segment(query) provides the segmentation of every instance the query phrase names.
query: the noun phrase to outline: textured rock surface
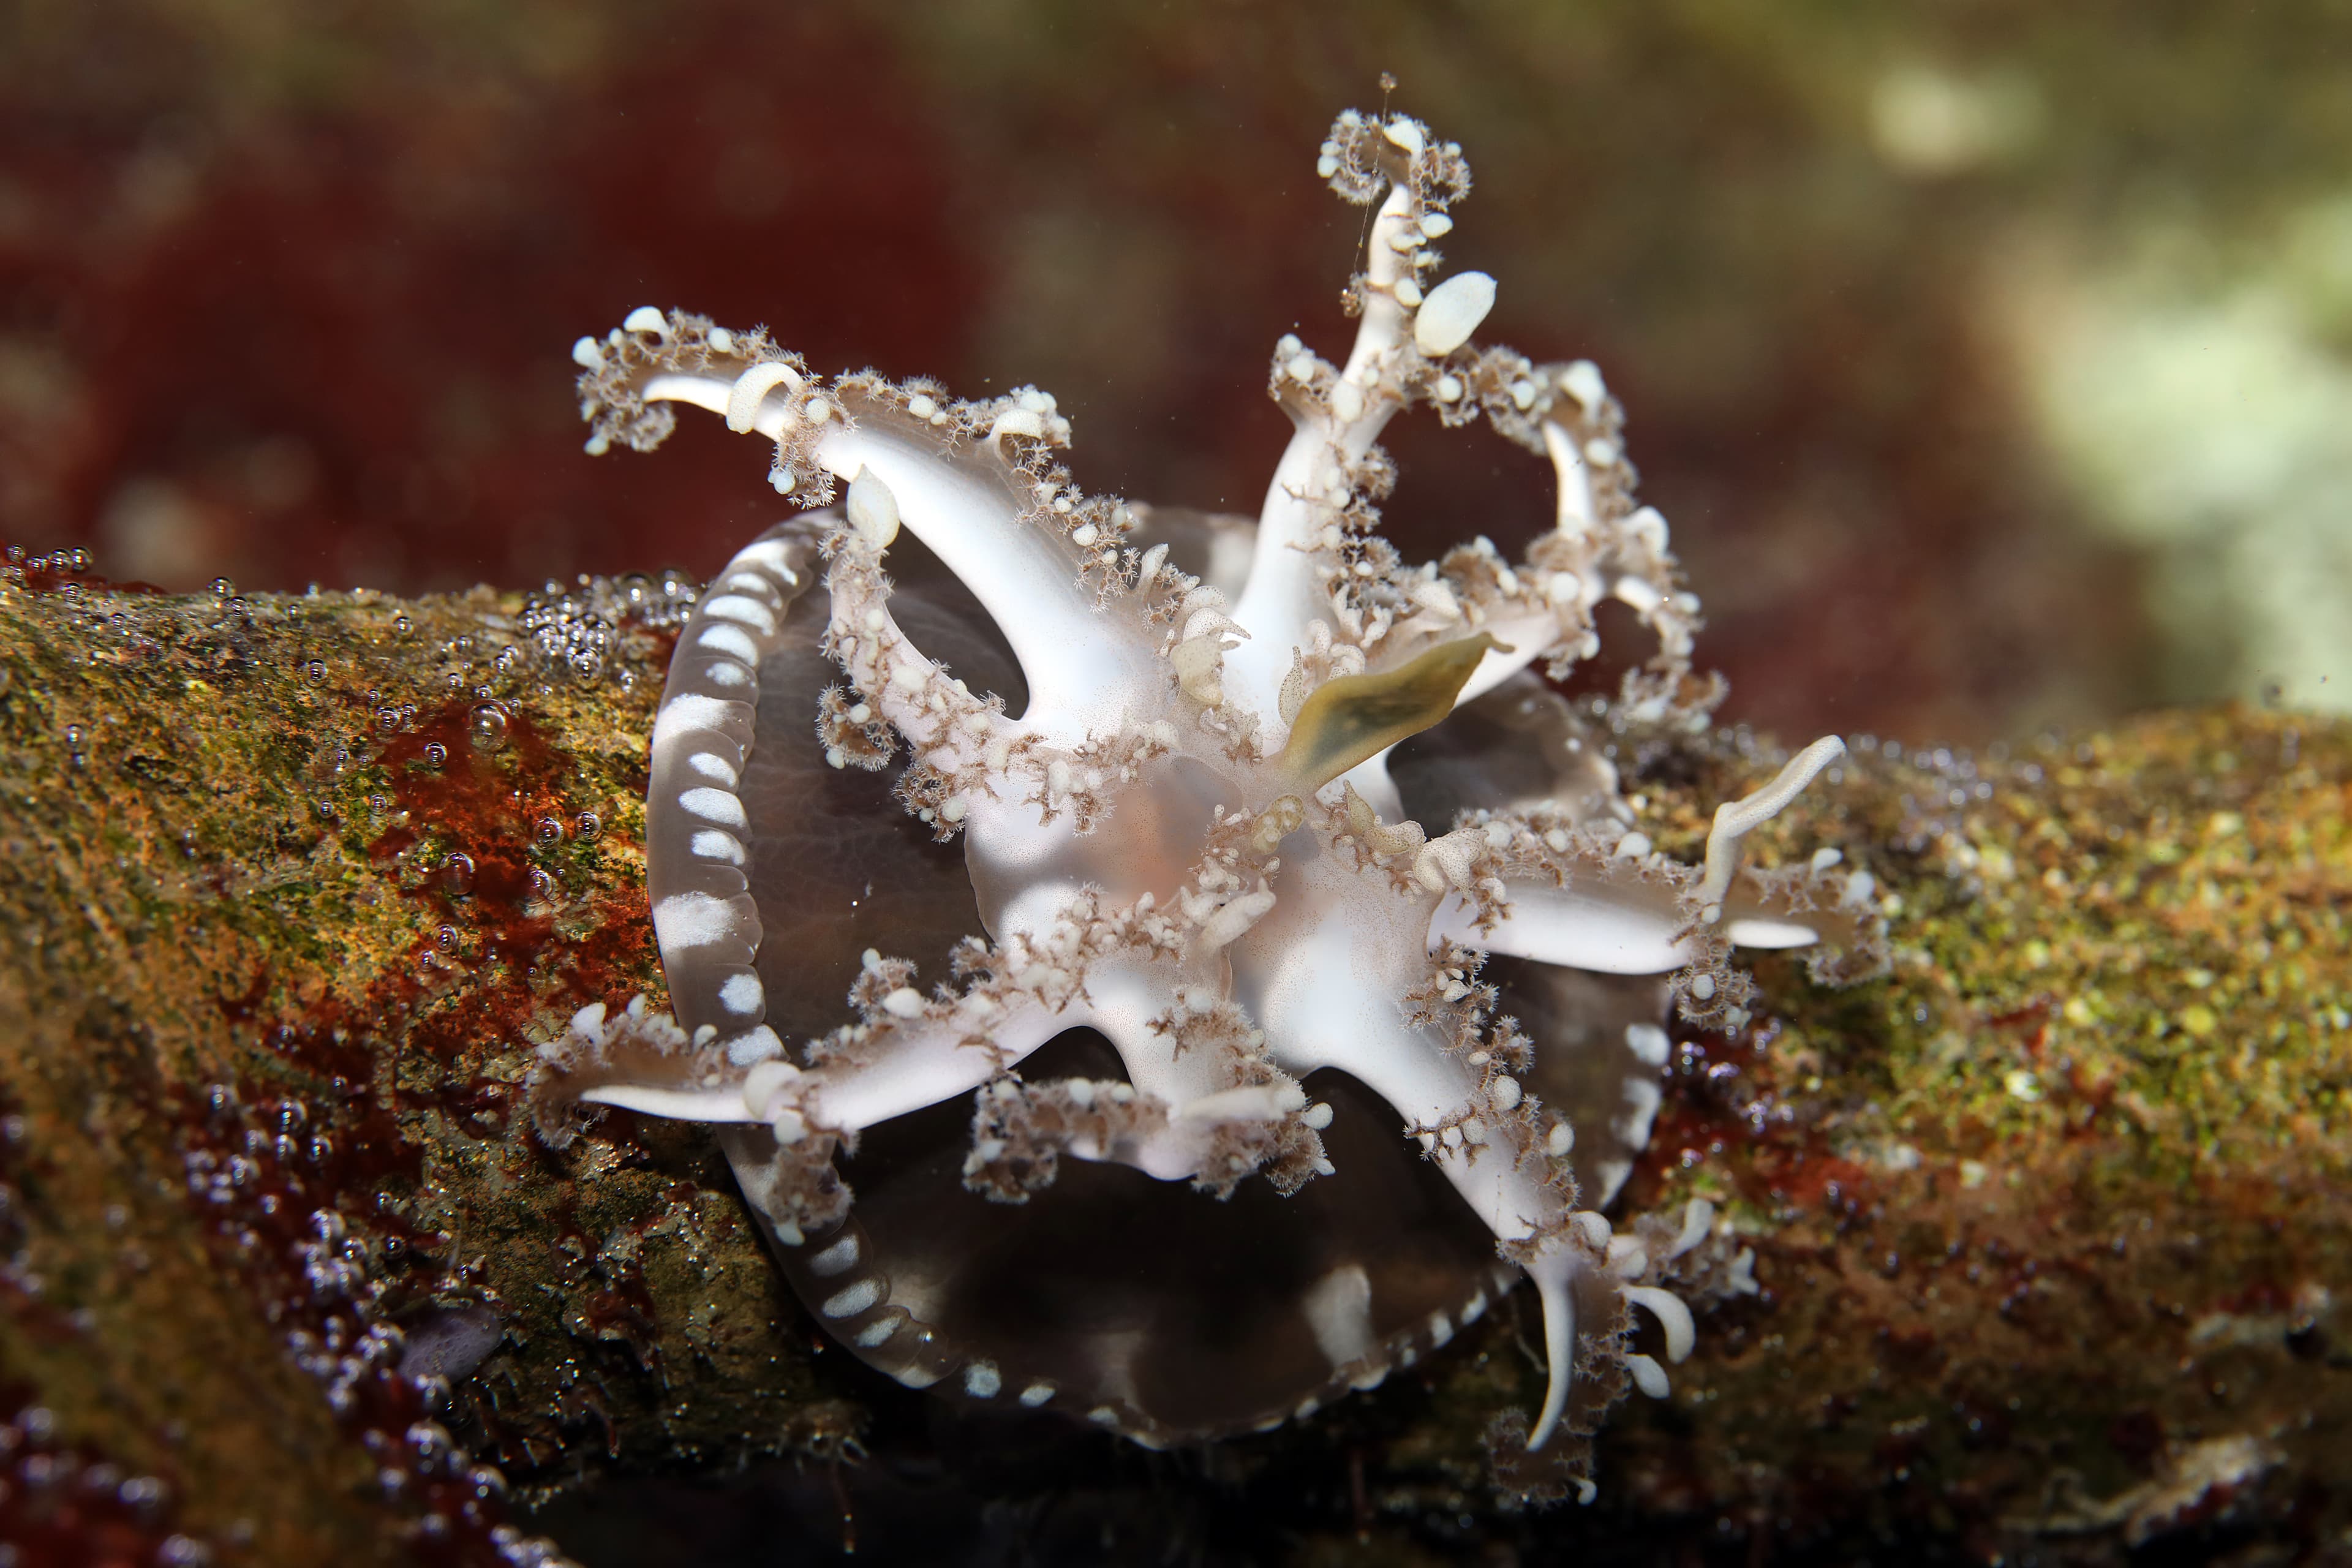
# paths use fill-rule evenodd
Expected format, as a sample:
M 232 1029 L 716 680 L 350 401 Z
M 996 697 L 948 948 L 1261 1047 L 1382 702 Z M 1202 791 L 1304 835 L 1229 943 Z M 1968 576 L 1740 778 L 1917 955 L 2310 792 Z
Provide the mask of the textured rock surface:
M 1510 1303 L 1413 1373 L 1269 1437 L 1155 1458 L 1047 1423 L 978 1430 L 828 1352 L 775 1280 L 715 1151 L 697 1130 L 614 1115 L 560 1157 L 538 1144 L 514 1099 L 533 1051 L 583 1005 L 662 994 L 640 889 L 641 767 L 670 623 L 690 584 L 620 580 L 550 596 L 177 598 L 120 593 L 49 563 L 12 567 L 0 595 L 0 1179 L 5 1182 L 0 1389 L 12 1410 L 0 1531 L 37 1563 L 212 1549 L 223 1562 L 396 1561 L 497 1561 L 493 1527 L 520 1519 L 592 1564 L 693 1544 L 710 1558 L 860 1537 L 866 1556 L 1089 1550 L 1144 1538 L 1208 1559 L 1336 1557 L 1367 1534 L 1397 1561 L 1617 1539 L 1642 1561 L 1665 1540 L 1726 1554 L 1899 1537 L 1974 1554 L 2114 1557 L 2132 1544 L 2345 1543 L 2352 1474 L 2352 1217 L 2343 1207 L 2352 1075 L 2352 729 L 2283 714 L 2167 715 L 1999 758 L 1900 754 L 1868 744 L 1753 848 L 1834 844 L 1896 899 L 1895 976 L 1849 994 L 1813 992 L 1792 963 L 1761 966 L 1776 1022 L 1743 1037 L 1679 1039 L 1653 1148 L 1621 1206 L 1673 1219 L 1693 1195 L 1714 1199 L 1756 1252 L 1762 1293 L 1707 1311 L 1671 1400 L 1620 1411 L 1601 1440 L 1599 1502 L 1530 1511 L 1486 1460 L 1488 1422 L 1540 1392 L 1533 1321 Z M 1709 804 L 1769 775 L 1771 757 L 1737 731 L 1691 750 L 1625 736 L 1622 756 L 1661 847 L 1695 856 Z

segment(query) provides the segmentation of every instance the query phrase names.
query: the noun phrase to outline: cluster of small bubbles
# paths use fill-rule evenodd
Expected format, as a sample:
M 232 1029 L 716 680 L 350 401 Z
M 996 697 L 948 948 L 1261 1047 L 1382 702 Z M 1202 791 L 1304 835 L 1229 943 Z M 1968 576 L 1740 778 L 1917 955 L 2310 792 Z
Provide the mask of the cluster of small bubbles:
M 52 590 L 69 602 L 80 599 L 84 585 L 73 578 L 91 573 L 91 557 L 85 548 L 62 549 L 51 553 L 27 556 L 22 546 L 9 545 L 5 563 L 0 564 L 0 583 Z
M 51 1410 L 37 1405 L 20 1407 L 0 1424 L 0 1566 L 18 1568 L 51 1562 L 140 1563 L 196 1568 L 214 1561 L 210 1549 L 192 1537 L 169 1530 L 170 1489 L 156 1476 L 126 1473 L 122 1466 L 59 1444 L 58 1422 Z
M 608 613 L 610 595 L 583 578 L 582 590 L 575 593 L 551 580 L 540 593 L 527 599 L 518 625 L 541 665 L 568 671 L 574 679 L 585 685 L 600 678 L 618 644 L 618 630 L 614 616 Z
M 474 705 L 470 710 L 468 725 L 471 742 L 476 751 L 495 752 L 506 743 L 509 724 L 509 711 L 505 704 L 494 699 L 486 698 Z
M 323 1114 L 290 1097 L 266 1102 L 248 1116 L 228 1085 L 214 1085 L 207 1092 L 211 1131 L 197 1133 L 184 1152 L 191 1192 L 217 1209 L 217 1233 L 236 1249 L 293 1363 L 322 1384 L 327 1403 L 372 1457 L 383 1497 L 416 1512 L 415 1529 L 425 1538 L 450 1544 L 452 1560 L 494 1560 L 537 1568 L 570 1568 L 552 1543 L 523 1536 L 497 1518 L 507 1483 L 495 1467 L 477 1460 L 431 1415 L 447 1404 L 447 1390 L 403 1370 L 407 1337 L 383 1316 L 389 1289 L 375 1258 L 397 1268 L 417 1251 L 396 1223 L 371 1240 L 353 1218 L 303 1194 L 352 1189 L 351 1172 L 330 1167 L 313 1173 L 295 1163 L 306 1152 L 320 1165 L 334 1157 L 334 1147 L 317 1133 L 305 1149 L 298 1136 Z M 467 1539 L 495 1547 L 497 1557 L 453 1551 Z
M 601 589 L 612 601 L 614 617 L 653 630 L 677 630 L 684 626 L 702 591 L 702 584 L 689 574 L 669 569 L 656 578 L 639 574 L 627 574 L 604 583 L 586 585 Z

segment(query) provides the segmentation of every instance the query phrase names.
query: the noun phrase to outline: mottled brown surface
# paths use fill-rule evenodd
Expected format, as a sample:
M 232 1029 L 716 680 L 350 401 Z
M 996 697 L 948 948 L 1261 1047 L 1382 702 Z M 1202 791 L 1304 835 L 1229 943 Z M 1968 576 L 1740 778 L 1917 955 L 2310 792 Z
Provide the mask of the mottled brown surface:
M 641 760 L 677 584 L 596 584 L 564 606 L 511 596 L 184 599 L 114 593 L 66 571 L 16 569 L 0 588 L 0 1010 L 8 1263 L 0 1282 L 0 1375 L 16 1406 L 52 1412 L 52 1441 L 168 1483 L 146 1521 L 252 1563 L 397 1559 L 396 1532 L 442 1518 L 425 1561 L 483 1561 L 499 1489 L 410 1442 L 425 1418 L 549 1507 L 535 1524 L 588 1563 L 836 1547 L 847 1507 L 870 1560 L 982 1560 L 991 1541 L 1058 1562 L 1106 1539 L 1171 1544 L 1194 1561 L 1327 1560 L 1363 1531 L 1398 1563 L 1488 1549 L 1539 1560 L 1571 1542 L 1644 1562 L 1672 1544 L 1706 1560 L 1845 1559 L 1884 1535 L 1932 1556 L 2111 1560 L 2131 1541 L 2191 1557 L 2251 1542 L 2343 1551 L 2352 1436 L 2352 1216 L 2347 1214 L 2352 732 L 2284 714 L 2168 715 L 2009 758 L 1863 753 L 1755 842 L 1767 859 L 1836 845 L 1895 897 L 1896 973 L 1850 994 L 1814 993 L 1785 960 L 1760 968 L 1778 1022 L 1748 1037 L 1682 1039 L 1656 1136 L 1627 1207 L 1672 1214 L 1703 1193 L 1737 1220 L 1767 1293 L 1706 1313 L 1671 1402 L 1621 1409 L 1601 1439 L 1598 1503 L 1529 1514 L 1497 1489 L 1481 1437 L 1497 1410 L 1533 1405 L 1540 1379 L 1516 1301 L 1411 1374 L 1269 1437 L 1156 1458 L 1051 1422 L 975 1427 L 831 1354 L 773 1277 L 717 1155 L 700 1131 L 614 1115 L 560 1158 L 524 1130 L 512 1089 L 572 1010 L 661 990 L 639 892 Z M 436 1332 L 493 1316 L 504 1337 L 436 1416 L 390 1364 L 352 1381 L 343 1416 L 288 1347 L 342 1310 L 301 1268 L 320 1208 L 338 1214 L 380 1296 L 369 1316 Z M 1695 853 L 1710 804 L 1770 772 L 1734 731 L 1696 749 L 1632 743 L 1623 758 L 1662 845 Z M 606 650 L 589 679 L 539 651 L 523 628 Z M 252 1163 L 216 1203 L 193 1189 L 240 1153 Z

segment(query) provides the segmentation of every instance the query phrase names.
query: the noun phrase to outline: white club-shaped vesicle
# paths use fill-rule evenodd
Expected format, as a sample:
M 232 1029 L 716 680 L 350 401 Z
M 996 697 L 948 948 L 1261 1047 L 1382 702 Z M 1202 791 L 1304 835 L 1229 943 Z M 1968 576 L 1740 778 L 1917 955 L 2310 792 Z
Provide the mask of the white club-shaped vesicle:
M 1276 345 L 1269 391 L 1296 427 L 1255 522 L 1189 523 L 1081 490 L 1057 461 L 1069 424 L 1042 392 L 961 403 L 930 384 L 816 375 L 767 336 L 650 308 L 574 350 L 593 449 L 658 443 L 684 402 L 774 443 L 771 480 L 812 511 L 751 543 L 721 571 L 681 638 L 652 742 L 648 893 L 679 1026 L 584 1016 L 552 1059 L 573 1100 L 714 1122 L 805 1299 L 844 1342 L 907 1382 L 976 1399 L 1054 1406 L 1151 1442 L 1219 1426 L 1160 1406 L 1131 1349 L 1027 1360 L 1018 1346 L 950 1355 L 951 1288 L 899 1261 L 859 1222 L 839 1153 L 863 1133 L 949 1100 L 974 1106 L 963 1185 L 1008 1203 L 1045 1192 L 1068 1160 L 1127 1167 L 1219 1197 L 1256 1178 L 1300 1197 L 1340 1167 L 1335 1073 L 1382 1103 L 1398 1155 L 1434 1166 L 1496 1250 L 1443 1305 L 1402 1310 L 1378 1259 L 1334 1253 L 1285 1302 L 1317 1367 L 1260 1426 L 1371 1381 L 1451 1338 L 1518 1270 L 1538 1287 L 1551 1375 L 1529 1440 L 1545 1445 L 1568 1410 L 1578 1346 L 1630 1358 L 1620 1300 L 1663 1323 L 1670 1360 L 1689 1353 L 1694 1322 L 1659 1270 L 1599 1216 L 1656 1110 L 1667 996 L 1698 1026 L 1742 1026 L 1753 995 L 1732 946 L 1811 946 L 1822 977 L 1853 979 L 1878 956 L 1868 878 L 1848 869 L 1744 869 L 1740 842 L 1834 756 L 1825 740 L 1718 818 L 1703 872 L 1651 849 L 1593 731 L 1542 684 L 1597 651 L 1596 606 L 1626 605 L 1658 643 L 1611 711 L 1618 724 L 1699 731 L 1712 690 L 1687 666 L 1697 616 L 1656 513 L 1633 503 L 1616 408 L 1590 364 L 1542 365 L 1474 340 L 1496 297 L 1484 272 L 1429 277 L 1468 175 L 1458 149 L 1408 118 L 1339 120 L 1317 165 L 1340 196 L 1371 207 L 1353 344 L 1336 364 L 1291 336 Z M 1513 560 L 1479 536 L 1428 564 L 1402 562 L 1376 531 L 1391 467 L 1375 444 L 1387 420 L 1419 403 L 1549 459 L 1559 521 Z M 915 936 L 845 937 L 822 995 L 800 981 L 827 941 L 818 863 L 838 847 L 794 816 L 864 770 L 897 778 L 888 831 L 936 842 L 973 923 L 947 972 L 917 973 Z M 1111 1073 L 1024 1077 L 1032 1052 L 1083 1026 L 1116 1053 Z M 1564 1089 L 1575 1049 L 1623 1063 L 1620 1098 L 1584 1116 Z M 1550 1024 L 1507 1027 L 1481 964 L 1507 954 L 1521 995 L 1555 997 Z M 778 695 L 815 663 L 824 688 L 785 714 Z M 789 793 L 763 784 L 788 755 L 807 770 Z M 1626 997 L 1622 1012 L 1570 1027 L 1598 995 Z M 804 835 L 798 862 L 772 847 L 776 823 Z M 1664 1370 L 1633 1357 L 1634 1381 L 1663 1394 Z M 845 894 L 835 924 L 879 917 Z

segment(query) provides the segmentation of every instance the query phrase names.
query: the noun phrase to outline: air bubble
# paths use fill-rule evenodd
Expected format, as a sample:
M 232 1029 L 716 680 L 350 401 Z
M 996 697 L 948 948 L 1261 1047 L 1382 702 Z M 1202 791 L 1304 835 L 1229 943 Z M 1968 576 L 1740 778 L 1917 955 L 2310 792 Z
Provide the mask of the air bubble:
M 492 699 L 477 702 L 471 710 L 469 726 L 473 746 L 478 751 L 494 752 L 505 745 L 509 729 L 509 710 L 503 703 Z
M 423 751 L 424 757 L 429 766 L 436 771 L 442 769 L 446 763 L 448 755 L 446 747 L 439 742 L 433 742 L 426 744 Z
M 595 812 L 582 812 L 575 820 L 574 830 L 578 837 L 584 841 L 593 841 L 600 836 L 602 827 L 601 820 Z
M 454 926 L 444 925 L 439 927 L 436 936 L 436 947 L 444 954 L 454 954 L 459 946 L 459 933 Z
M 476 864 L 470 856 L 461 851 L 452 853 L 444 860 L 440 868 L 440 878 L 443 888 L 452 897 L 462 898 L 470 895 L 474 886 L 477 870 Z
M 552 816 L 541 818 L 536 825 L 536 833 L 539 842 L 545 846 L 561 843 L 564 837 L 563 826 L 560 820 Z
M 327 667 L 322 660 L 313 659 L 307 662 L 303 668 L 304 676 L 310 685 L 319 685 L 323 683 L 327 675 Z
M 226 576 L 217 576 L 211 582 L 211 591 L 216 598 L 226 600 L 234 595 L 235 589 L 231 579 Z
M 204 1568 L 214 1561 L 210 1548 L 184 1534 L 175 1533 L 169 1537 L 156 1550 L 155 1560 L 161 1568 Z

